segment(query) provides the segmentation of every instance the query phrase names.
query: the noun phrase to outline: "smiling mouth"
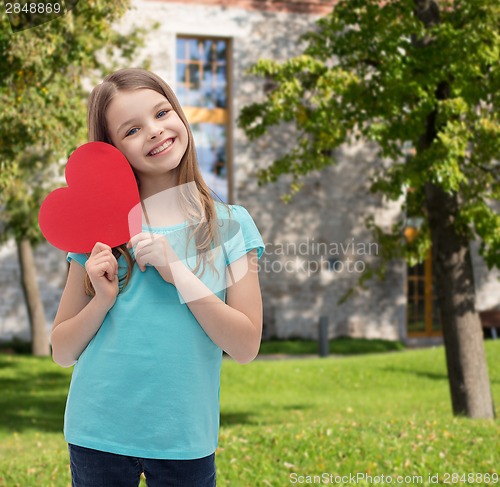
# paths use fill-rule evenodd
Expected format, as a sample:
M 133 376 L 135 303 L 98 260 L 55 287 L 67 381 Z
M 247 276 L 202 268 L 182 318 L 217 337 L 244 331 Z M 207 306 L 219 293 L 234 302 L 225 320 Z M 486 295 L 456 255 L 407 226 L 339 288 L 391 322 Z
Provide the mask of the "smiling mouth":
M 176 138 L 169 138 L 160 146 L 156 148 L 149 153 L 148 152 L 148 156 L 153 156 L 163 152 L 169 148 L 174 143 L 175 139 Z

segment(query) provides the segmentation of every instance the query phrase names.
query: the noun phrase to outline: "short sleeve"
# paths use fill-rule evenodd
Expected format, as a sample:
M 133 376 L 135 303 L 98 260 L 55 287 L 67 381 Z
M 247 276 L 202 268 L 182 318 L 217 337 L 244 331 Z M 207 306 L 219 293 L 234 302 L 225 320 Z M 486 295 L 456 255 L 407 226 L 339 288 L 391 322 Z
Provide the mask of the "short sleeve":
M 229 232 L 225 233 L 224 247 L 226 254 L 226 265 L 229 265 L 253 249 L 257 249 L 257 255 L 259 260 L 265 251 L 265 245 L 261 235 L 254 221 L 248 212 L 244 207 L 237 205 L 231 205 L 231 215 L 229 221 Z
M 79 253 L 69 252 L 66 259 L 69 263 L 73 259 L 83 266 L 84 267 L 86 262 L 88 259 L 87 255 L 83 253 Z

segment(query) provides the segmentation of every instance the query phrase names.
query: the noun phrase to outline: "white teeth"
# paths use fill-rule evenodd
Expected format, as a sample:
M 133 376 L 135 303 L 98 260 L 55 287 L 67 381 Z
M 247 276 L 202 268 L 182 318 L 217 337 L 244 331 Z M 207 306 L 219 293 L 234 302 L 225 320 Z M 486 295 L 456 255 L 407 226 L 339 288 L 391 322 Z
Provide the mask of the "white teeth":
M 161 152 L 173 144 L 173 139 L 169 139 L 161 146 L 155 149 L 148 154 L 150 155 L 154 155 L 160 152 Z

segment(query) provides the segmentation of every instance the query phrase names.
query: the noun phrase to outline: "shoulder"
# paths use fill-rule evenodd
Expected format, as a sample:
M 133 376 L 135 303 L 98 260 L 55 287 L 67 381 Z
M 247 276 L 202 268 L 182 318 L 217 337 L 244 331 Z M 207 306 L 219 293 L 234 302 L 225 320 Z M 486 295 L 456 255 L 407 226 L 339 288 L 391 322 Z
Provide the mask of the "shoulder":
M 221 236 L 225 246 L 229 249 L 229 263 L 240 257 L 253 248 L 257 248 L 259 259 L 264 252 L 265 246 L 259 230 L 253 219 L 245 207 L 238 205 L 226 205 L 215 203 L 218 208 L 219 229 L 221 232 Z
M 219 203 L 217 203 L 218 208 L 216 212 L 220 227 L 225 225 L 234 232 L 234 229 L 242 229 L 244 233 L 247 229 L 252 231 L 257 230 L 256 223 L 246 208 L 240 205 L 226 205 Z
M 82 253 L 68 252 L 67 255 L 66 259 L 69 263 L 72 260 L 74 260 L 84 267 L 85 267 L 85 264 L 88 259 L 88 258 L 87 254 Z
M 238 205 L 224 204 L 219 202 L 215 202 L 216 211 L 218 218 L 234 220 L 243 222 L 247 220 L 253 220 L 251 216 L 245 207 Z

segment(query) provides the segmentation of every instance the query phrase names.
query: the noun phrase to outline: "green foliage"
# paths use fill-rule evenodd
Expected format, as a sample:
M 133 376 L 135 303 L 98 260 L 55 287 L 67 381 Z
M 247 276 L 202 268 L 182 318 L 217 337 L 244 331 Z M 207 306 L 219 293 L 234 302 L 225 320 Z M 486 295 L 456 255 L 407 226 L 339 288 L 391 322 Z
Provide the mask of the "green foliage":
M 34 28 L 12 33 L 5 11 L 0 14 L 0 128 L 2 135 L 0 139 L 0 219 L 3 224 L 2 241 L 12 236 L 17 239 L 27 238 L 34 244 L 44 239 L 38 228 L 37 216 L 40 205 L 46 195 L 54 186 L 54 178 L 62 176 L 63 168 L 59 161 L 66 161 L 73 150 L 86 141 L 86 101 L 89 91 L 82 85 L 85 78 L 94 86 L 105 74 L 119 66 L 111 55 L 119 55 L 124 59 L 121 63 L 131 59 L 138 47 L 144 45 L 143 38 L 146 29 L 136 29 L 125 34 L 115 31 L 111 26 L 130 8 L 130 1 L 80 0 L 68 13 Z
M 500 49 L 500 4 L 495 0 L 445 3 L 440 1 L 440 22 L 426 26 L 415 13 L 415 0 L 395 0 L 381 3 L 377 0 L 344 0 L 337 3 L 332 13 L 318 20 L 314 30 L 303 35 L 299 40 L 307 44 L 302 54 L 282 63 L 264 59 L 252 66 L 247 73 L 268 78 L 275 86 L 264 102 L 254 103 L 242 109 L 238 124 L 251 140 L 266 134 L 272 126 L 285 122 L 293 124 L 299 132 L 288 153 L 257 173 L 259 185 L 275 182 L 283 174 L 293 174 L 292 191 L 280 197 L 287 203 L 300 189 L 300 179 L 306 174 L 336 163 L 331 151 L 344 143 L 361 140 L 377 142 L 377 157 L 391 160 L 391 164 L 373 177 L 371 190 L 382 194 L 390 200 L 397 200 L 403 196 L 403 209 L 424 219 L 423 234 L 411 245 L 403 239 L 404 222 L 399 222 L 387 235 L 371 221 L 375 237 L 389 245 L 386 258 L 403 257 L 414 263 L 423 259 L 430 245 L 423 199 L 425 184 L 432 183 L 442 187 L 446 192 L 458 195 L 460 206 L 456 223 L 460 232 L 482 241 L 481 252 L 489 267 L 500 266 L 499 214 L 491 208 L 500 198 L 500 167 L 497 159 L 500 152 L 500 126 L 498 116 L 500 85 L 499 53 Z M 378 270 L 366 268 L 365 281 L 375 274 L 384 275 L 384 262 Z M 408 187 L 418 196 L 412 203 L 408 202 Z

